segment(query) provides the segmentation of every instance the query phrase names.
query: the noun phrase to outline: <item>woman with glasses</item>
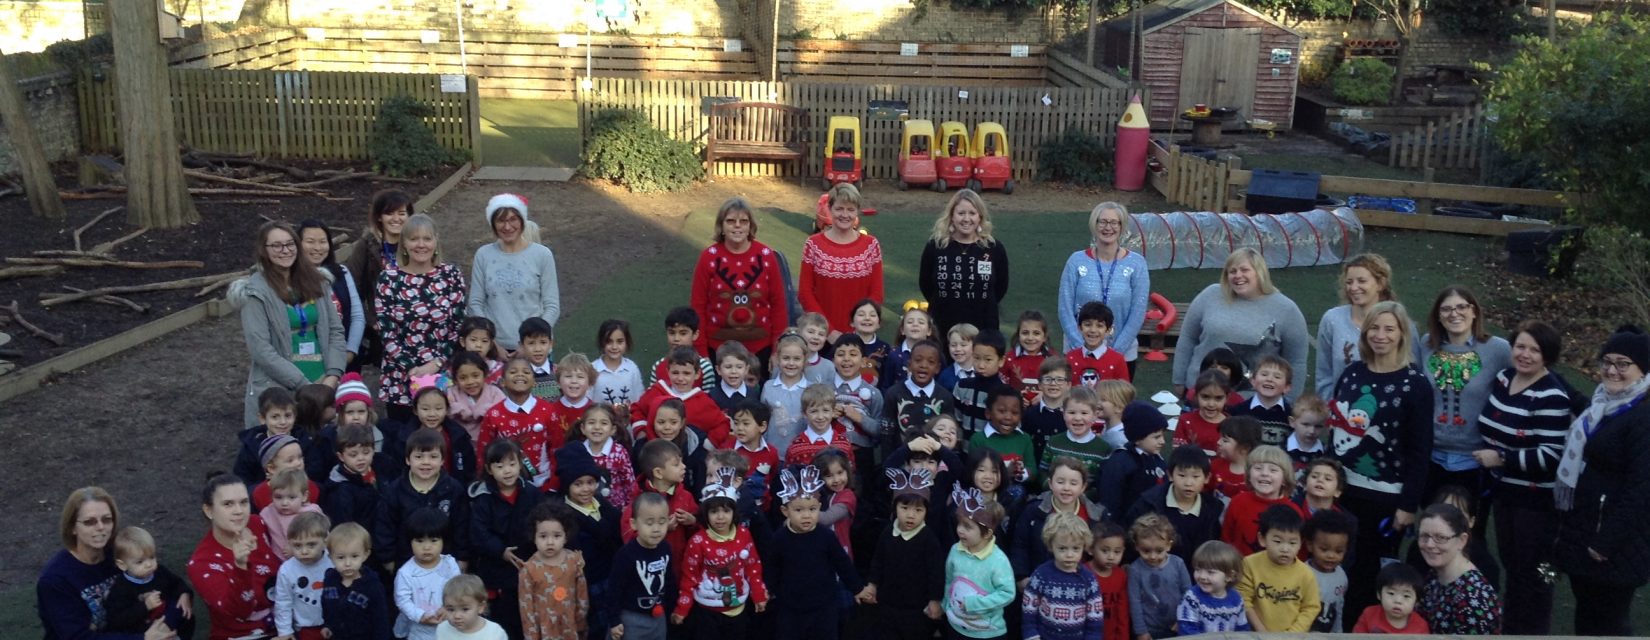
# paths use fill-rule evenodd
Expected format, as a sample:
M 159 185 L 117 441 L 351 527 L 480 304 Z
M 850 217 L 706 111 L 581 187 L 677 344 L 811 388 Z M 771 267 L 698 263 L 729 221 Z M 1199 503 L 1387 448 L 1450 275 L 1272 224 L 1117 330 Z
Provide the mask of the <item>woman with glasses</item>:
M 918 283 L 935 323 L 934 337 L 946 337 L 953 326 L 964 323 L 972 324 L 983 332 L 1000 332 L 1000 303 L 1009 288 L 1009 268 L 1006 250 L 1001 241 L 993 237 L 993 225 L 986 205 L 976 191 L 963 189 L 956 192 L 935 222 L 930 239 L 923 248 L 920 260 Z
M 1335 395 L 1327 399 L 1330 408 L 1328 446 L 1330 456 L 1341 462 L 1347 474 L 1340 505 L 1357 519 L 1354 563 L 1347 569 L 1349 581 L 1345 611 L 1360 611 L 1375 603 L 1375 583 L 1383 558 L 1395 559 L 1402 533 L 1413 524 L 1423 497 L 1432 442 L 1433 394 L 1424 372 L 1412 361 L 1414 336 L 1407 311 L 1400 303 L 1389 301 L 1375 304 L 1368 310 L 1359 338 L 1360 359 L 1348 365 L 1337 382 Z
M 115 564 L 112 541 L 118 529 L 118 510 L 112 497 L 100 487 L 90 486 L 73 491 L 62 508 L 59 533 L 64 547 L 47 560 L 37 582 L 37 609 L 45 640 L 136 640 L 134 635 L 103 633 L 107 611 L 103 599 L 120 576 L 120 571 Z M 142 636 L 143 640 L 167 640 L 176 638 L 177 634 L 166 626 L 163 619 L 155 622 Z
M 303 385 L 317 382 L 335 387 L 346 366 L 346 342 L 343 324 L 334 305 L 328 280 L 312 261 L 300 258 L 299 235 L 289 223 L 268 222 L 258 230 L 254 273 L 233 283 L 226 298 L 240 310 L 243 334 L 251 359 L 245 402 L 245 421 L 247 428 L 258 425 L 258 395 L 276 385 L 295 393 Z
M 438 374 L 445 369 L 448 357 L 458 343 L 458 333 L 466 314 L 467 290 L 465 277 L 456 264 L 442 262 L 434 222 L 427 214 L 416 214 L 407 219 L 397 251 L 397 267 L 386 269 L 379 274 L 376 287 L 378 301 L 375 321 L 383 342 L 379 396 L 385 404 L 387 417 L 400 422 L 411 422 L 414 417 L 412 406 L 412 382 L 416 378 Z
M 1472 291 L 1460 286 L 1447 286 L 1438 293 L 1427 319 L 1429 332 L 1423 335 L 1416 352 L 1416 360 L 1426 372 L 1434 394 L 1433 433 L 1434 447 L 1431 456 L 1426 495 L 1431 496 L 1438 487 L 1454 484 L 1464 487 L 1481 497 L 1490 484 L 1475 453 L 1485 446 L 1478 423 L 1480 413 L 1489 397 L 1496 374 L 1512 366 L 1511 347 L 1505 339 L 1489 335 L 1484 329 L 1482 308 Z M 1488 500 L 1478 499 L 1477 513 L 1472 514 L 1476 534 L 1483 536 L 1488 524 Z
M 1107 346 L 1120 352 L 1126 361 L 1132 378 L 1138 359 L 1138 337 L 1148 306 L 1150 281 L 1147 264 L 1143 256 L 1122 246 L 1129 237 L 1128 224 L 1131 219 L 1125 207 L 1117 202 L 1102 202 L 1093 209 L 1089 217 L 1090 247 L 1073 253 L 1068 259 L 1061 276 L 1057 307 L 1064 345 L 1062 352 L 1083 347 L 1077 313 L 1085 303 L 1099 301 L 1113 312 L 1114 323 Z
M 1592 398 L 1592 403 L 1571 425 L 1559 464 L 1554 496 L 1555 506 L 1563 513 L 1556 548 L 1559 568 L 1568 574 L 1576 603 L 1574 634 L 1632 636 L 1629 613 L 1635 592 L 1650 580 L 1650 402 L 1645 401 L 1650 382 L 1645 373 L 1650 366 L 1650 338 L 1636 327 L 1626 325 L 1609 338 L 1601 351 L 1599 366 L 1603 377 Z
M 1501 606 L 1495 588 L 1469 558 L 1466 552 L 1472 534 L 1465 515 L 1452 504 L 1434 504 L 1421 513 L 1418 525 L 1417 546 L 1431 573 L 1422 589 L 1415 609 L 1427 623 L 1429 632 L 1436 635 L 1495 635 L 1501 633 Z

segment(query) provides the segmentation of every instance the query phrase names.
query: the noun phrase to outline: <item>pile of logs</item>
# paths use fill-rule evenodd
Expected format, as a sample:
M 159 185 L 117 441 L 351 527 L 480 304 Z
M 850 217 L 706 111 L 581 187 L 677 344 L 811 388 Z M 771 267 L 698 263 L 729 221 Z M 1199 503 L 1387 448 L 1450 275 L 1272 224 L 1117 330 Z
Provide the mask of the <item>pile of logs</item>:
M 321 187 L 352 180 L 367 179 L 376 181 L 412 183 L 410 179 L 389 177 L 372 171 L 357 171 L 350 169 L 330 169 L 311 170 L 258 159 L 251 154 L 233 154 L 213 153 L 184 149 L 183 161 L 185 177 L 211 185 L 190 187 L 190 195 L 243 198 L 232 203 L 267 202 L 247 198 L 317 197 L 337 201 L 348 199 L 333 197 Z M 87 200 L 125 197 L 126 187 L 113 183 L 60 192 L 64 200 Z M 104 175 L 118 183 L 123 167 L 120 162 L 109 156 L 88 156 L 84 163 L 90 170 Z

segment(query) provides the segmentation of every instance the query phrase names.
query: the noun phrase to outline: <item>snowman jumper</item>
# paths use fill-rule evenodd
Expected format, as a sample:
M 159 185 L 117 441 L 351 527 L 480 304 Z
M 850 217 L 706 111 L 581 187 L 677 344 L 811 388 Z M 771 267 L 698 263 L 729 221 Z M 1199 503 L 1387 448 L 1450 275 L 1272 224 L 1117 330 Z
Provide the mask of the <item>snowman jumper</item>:
M 1410 512 L 1416 511 L 1422 500 L 1433 441 L 1433 388 L 1425 375 L 1415 364 L 1390 373 L 1374 373 L 1364 362 L 1354 362 L 1344 370 L 1329 408 L 1330 445 L 1332 456 L 1343 464 L 1346 470 L 1348 495 L 1392 505 Z

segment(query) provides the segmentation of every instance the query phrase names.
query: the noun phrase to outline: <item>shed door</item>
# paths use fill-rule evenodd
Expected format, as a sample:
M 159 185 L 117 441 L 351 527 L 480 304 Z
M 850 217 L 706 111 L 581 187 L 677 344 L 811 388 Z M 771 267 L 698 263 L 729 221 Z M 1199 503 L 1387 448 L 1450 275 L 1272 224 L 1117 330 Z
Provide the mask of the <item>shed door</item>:
M 1241 127 L 1242 121 L 1252 117 L 1261 33 L 1259 28 L 1237 28 L 1217 29 L 1190 27 L 1186 29 L 1177 114 L 1199 102 L 1213 107 L 1232 107 L 1240 109 L 1239 115 L 1228 123 L 1228 128 Z

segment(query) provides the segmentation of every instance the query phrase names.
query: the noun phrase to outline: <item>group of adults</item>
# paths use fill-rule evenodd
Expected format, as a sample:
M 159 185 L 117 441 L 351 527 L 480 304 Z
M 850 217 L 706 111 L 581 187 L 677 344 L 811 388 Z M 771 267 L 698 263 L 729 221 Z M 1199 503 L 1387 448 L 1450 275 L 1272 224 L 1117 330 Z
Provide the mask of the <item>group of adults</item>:
M 1341 266 L 1341 305 L 1326 312 L 1318 325 L 1315 389 L 1332 407 L 1326 453 L 1343 462 L 1349 480 L 1340 504 L 1359 521 L 1346 610 L 1374 603 L 1375 575 L 1419 517 L 1419 549 L 1434 573 L 1429 591 L 1462 597 L 1461 602 L 1505 602 L 1502 630 L 1510 634 L 1546 634 L 1551 627 L 1552 567 L 1567 574 L 1575 594 L 1577 635 L 1628 635 L 1631 599 L 1650 572 L 1650 402 L 1650 335 L 1625 327 L 1600 348 L 1601 382 L 1588 403 L 1551 369 L 1561 354 L 1560 334 L 1541 322 L 1524 322 L 1507 342 L 1484 331 L 1484 313 L 1472 291 L 1450 286 L 1436 295 L 1420 336 L 1392 288 L 1393 270 L 1379 255 L 1363 254 Z M 466 313 L 494 319 L 501 348 L 516 349 L 515 328 L 527 316 L 558 320 L 559 299 L 553 255 L 533 239 L 525 200 L 507 193 L 491 199 L 485 216 L 497 240 L 478 249 L 469 281 L 441 258 L 434 220 L 413 212 L 411 198 L 397 191 L 374 196 L 367 229 L 340 265 L 325 225 L 270 223 L 258 231 L 256 271 L 236 289 L 252 364 L 247 387 L 249 420 L 255 420 L 255 397 L 266 387 L 336 382 L 340 374 L 370 362 L 382 370 L 381 396 L 392 416 L 408 416 L 406 380 L 441 369 Z M 823 313 L 835 333 L 852 331 L 851 312 L 863 300 L 883 301 L 882 251 L 877 239 L 860 228 L 858 191 L 841 184 L 829 193 L 830 225 L 806 240 L 797 292 L 783 254 L 757 240 L 757 222 L 744 200 L 732 199 L 717 213 L 715 236 L 692 275 L 692 305 L 701 317 L 701 345 L 710 351 L 730 339 L 767 354 L 799 310 Z M 1303 379 L 1310 338 L 1300 308 L 1273 285 L 1262 254 L 1243 248 L 1230 255 L 1218 280 L 1196 295 L 1186 313 L 1172 371 L 1177 387 L 1191 386 L 1203 358 L 1219 346 L 1231 349 L 1250 368 L 1263 354 L 1281 355 Z M 994 236 L 990 213 L 978 194 L 963 189 L 946 203 L 923 250 L 918 279 L 940 338 L 959 322 L 997 329 L 1009 281 L 1007 249 Z M 1102 302 L 1115 317 L 1110 342 L 1134 366 L 1151 286 L 1147 263 L 1128 246 L 1131 217 L 1122 204 L 1097 205 L 1088 218 L 1089 246 L 1070 255 L 1060 277 L 1058 309 L 1067 349 L 1080 345 L 1075 311 L 1088 302 Z M 49 561 L 39 581 L 40 611 L 48 639 L 86 638 L 100 626 L 101 598 L 118 574 L 109 551 L 119 518 L 113 497 L 95 487 L 71 493 L 60 522 L 64 549 Z M 261 559 L 243 483 L 215 481 L 201 496 L 210 528 L 197 553 L 217 554 L 243 572 Z M 1481 540 L 1492 512 L 1507 580 L 1501 600 L 1473 567 L 1468 548 Z M 1420 509 L 1432 493 L 1448 483 L 1491 498 L 1460 520 Z M 231 628 L 247 608 L 208 599 L 214 628 Z M 170 638 L 163 624 L 146 634 L 146 640 Z

